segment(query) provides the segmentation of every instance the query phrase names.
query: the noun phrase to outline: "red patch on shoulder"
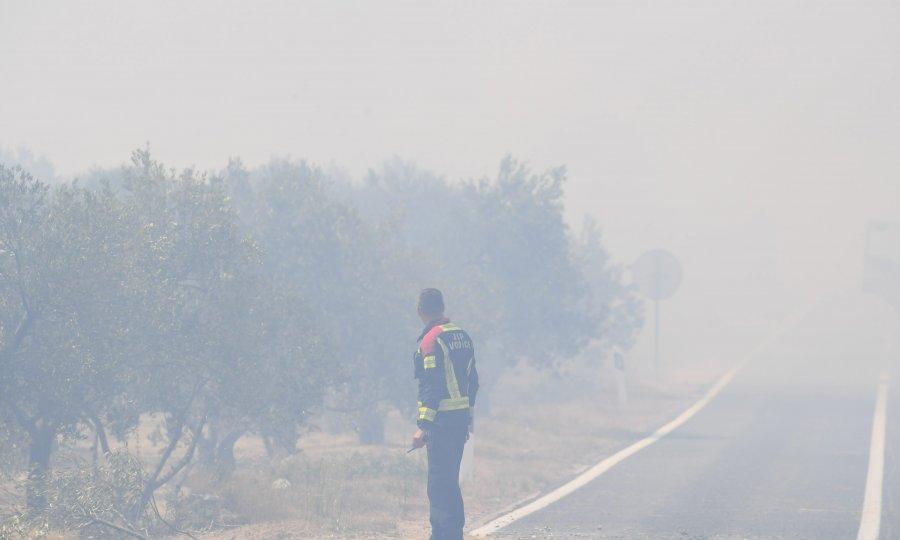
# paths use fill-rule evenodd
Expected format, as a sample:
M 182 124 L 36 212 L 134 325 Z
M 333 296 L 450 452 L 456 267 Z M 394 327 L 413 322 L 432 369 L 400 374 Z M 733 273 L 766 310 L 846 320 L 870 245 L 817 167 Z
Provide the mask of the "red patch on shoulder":
M 427 356 L 434 353 L 436 345 L 436 339 L 443 331 L 442 324 L 447 324 L 449 320 L 444 321 L 446 322 L 441 322 L 426 333 L 421 342 L 420 349 L 423 356 Z

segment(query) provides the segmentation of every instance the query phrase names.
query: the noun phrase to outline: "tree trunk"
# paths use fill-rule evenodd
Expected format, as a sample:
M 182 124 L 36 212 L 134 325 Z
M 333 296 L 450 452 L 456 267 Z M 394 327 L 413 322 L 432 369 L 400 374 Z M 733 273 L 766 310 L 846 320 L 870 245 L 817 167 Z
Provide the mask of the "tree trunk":
M 96 472 L 98 463 L 98 454 L 99 450 L 98 445 L 98 435 L 95 430 L 92 440 L 91 451 L 91 460 L 92 470 Z
M 29 446 L 28 479 L 26 489 L 26 500 L 27 510 L 31 513 L 39 513 L 46 509 L 47 503 L 46 491 L 47 487 L 47 478 L 50 468 L 50 459 L 55 438 L 55 429 L 48 426 L 34 428 Z
M 262 437 L 264 445 L 267 455 L 270 459 L 274 459 L 276 452 L 276 447 L 273 439 L 271 435 L 263 434 Z
M 217 460 L 216 473 L 217 479 L 220 481 L 228 480 L 233 473 L 236 467 L 236 461 L 234 453 L 234 447 L 236 443 L 244 434 L 245 430 L 235 430 L 226 434 L 222 439 L 218 446 L 216 453 L 216 462 Z
M 144 511 L 151 500 L 156 490 L 165 485 L 188 466 L 192 461 L 200 439 L 196 436 L 191 436 L 192 440 L 179 460 L 175 463 L 170 463 L 168 471 L 163 472 L 173 453 L 186 433 L 201 434 L 206 422 L 206 417 L 201 418 L 194 427 L 187 427 L 187 418 L 183 417 L 177 421 L 177 428 L 167 430 L 170 437 L 169 443 L 158 459 L 154 472 L 145 479 L 145 484 L 140 498 L 130 515 L 132 524 L 138 523 Z
M 204 469 L 209 470 L 213 469 L 217 460 L 216 449 L 219 443 L 219 433 L 218 422 L 210 422 L 207 430 L 209 435 L 204 436 L 203 433 L 195 433 L 194 436 L 200 438 L 198 444 L 198 459 Z
M 268 454 L 270 458 L 274 458 L 280 454 L 285 455 L 294 455 L 298 452 L 296 445 L 298 438 L 297 429 L 293 426 L 284 426 L 280 429 L 275 429 L 259 426 L 259 431 L 260 435 L 263 439 Z
M 94 424 L 96 436 L 101 450 L 103 455 L 106 456 L 110 453 L 110 449 L 107 436 L 103 425 L 101 420 L 95 415 L 92 420 Z

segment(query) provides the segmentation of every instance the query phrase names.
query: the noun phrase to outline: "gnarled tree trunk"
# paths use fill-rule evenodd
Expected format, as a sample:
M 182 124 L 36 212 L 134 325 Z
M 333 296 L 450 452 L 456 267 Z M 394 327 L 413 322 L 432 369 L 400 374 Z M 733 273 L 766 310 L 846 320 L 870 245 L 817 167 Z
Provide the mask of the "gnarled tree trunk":
M 236 461 L 234 453 L 234 447 L 236 443 L 246 431 L 242 429 L 237 429 L 227 433 L 220 441 L 216 451 L 216 476 L 219 481 L 229 480 L 236 467 Z
M 27 510 L 32 513 L 38 513 L 46 509 L 47 501 L 46 495 L 47 485 L 47 477 L 50 470 L 50 460 L 55 440 L 55 429 L 50 426 L 36 426 L 30 432 L 31 438 L 28 451 L 28 479 L 26 489 L 26 500 Z

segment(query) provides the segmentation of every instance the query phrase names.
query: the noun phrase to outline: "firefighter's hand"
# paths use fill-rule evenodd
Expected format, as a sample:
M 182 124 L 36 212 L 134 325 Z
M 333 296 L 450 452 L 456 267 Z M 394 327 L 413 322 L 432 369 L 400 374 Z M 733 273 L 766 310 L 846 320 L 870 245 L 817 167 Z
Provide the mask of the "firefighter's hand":
M 412 448 L 419 448 L 425 445 L 426 441 L 425 440 L 425 433 L 422 429 L 418 429 L 414 435 L 412 441 Z

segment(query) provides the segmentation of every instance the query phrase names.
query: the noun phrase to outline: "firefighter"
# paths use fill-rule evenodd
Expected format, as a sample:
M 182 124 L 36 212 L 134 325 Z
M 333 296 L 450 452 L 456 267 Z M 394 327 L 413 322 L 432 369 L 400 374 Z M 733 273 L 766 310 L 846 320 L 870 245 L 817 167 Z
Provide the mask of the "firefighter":
M 472 412 L 478 387 L 478 377 L 476 369 L 473 342 L 467 333 L 444 316 L 443 295 L 438 289 L 421 290 L 418 302 L 418 313 L 425 327 L 418 339 L 419 346 L 414 357 L 414 371 L 418 384 L 417 431 L 413 437 L 412 448 L 425 446 L 427 451 L 427 485 L 432 540 L 462 540 L 465 521 L 463 501 L 459 485 L 459 474 L 464 445 L 468 439 L 472 423 Z

